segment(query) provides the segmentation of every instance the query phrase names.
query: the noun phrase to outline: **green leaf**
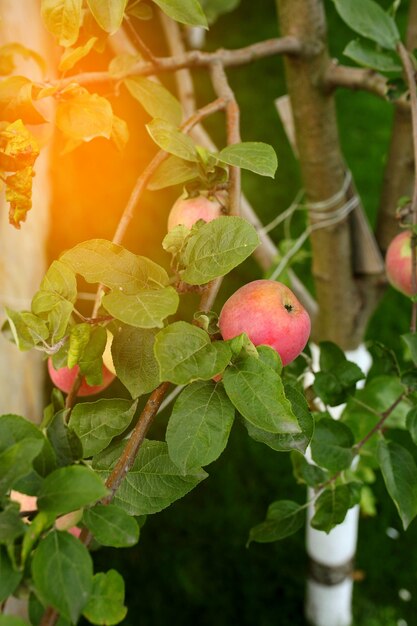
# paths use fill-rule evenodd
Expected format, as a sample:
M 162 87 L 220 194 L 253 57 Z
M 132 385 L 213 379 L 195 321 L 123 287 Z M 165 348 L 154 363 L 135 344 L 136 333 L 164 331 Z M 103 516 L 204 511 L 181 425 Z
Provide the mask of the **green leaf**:
M 46 27 L 57 39 L 59 44 L 63 46 L 70 46 L 77 40 L 82 20 L 82 0 L 41 0 L 41 15 Z
M 18 480 L 24 477 L 30 473 L 32 469 L 34 459 L 38 456 L 42 449 L 43 443 L 40 439 L 22 439 L 22 440 L 8 448 L 0 454 L 0 494 L 4 494 L 10 490 L 16 484 Z
M 24 565 L 34 546 L 38 541 L 40 537 L 49 527 L 49 530 L 55 521 L 53 515 L 45 512 L 41 512 L 36 514 L 25 534 L 23 538 L 21 556 L 22 565 L 23 563 Z
M 205 466 L 218 458 L 226 446 L 234 418 L 235 410 L 221 385 L 208 381 L 206 382 L 195 382 L 185 388 L 175 403 L 167 428 L 166 438 L 170 457 L 174 462 L 184 473 L 197 467 Z
M 55 304 L 54 298 L 57 300 L 67 300 L 72 303 L 75 303 L 77 296 L 77 284 L 75 276 L 68 266 L 60 261 L 56 260 L 50 266 L 41 283 L 39 290 L 36 294 L 32 302 L 32 313 L 39 314 L 49 311 Z
M 93 239 L 79 244 L 62 255 L 61 260 L 69 265 L 76 273 L 81 275 L 89 283 L 100 283 L 111 289 L 116 289 L 126 294 L 134 294 L 142 290 L 160 289 L 168 284 L 169 280 L 166 271 L 148 258 L 135 255 L 121 246 L 102 239 Z
M 287 500 L 273 502 L 268 508 L 266 519 L 263 523 L 257 525 L 250 530 L 248 544 L 253 541 L 264 543 L 280 540 L 293 534 L 299 530 L 303 525 L 305 520 L 305 505 L 301 506 L 295 502 Z
M 93 582 L 93 566 L 91 557 L 86 547 L 77 539 L 69 533 L 54 530 L 48 534 L 46 538 L 41 541 L 36 549 L 32 563 L 32 573 L 37 592 L 45 606 L 50 605 L 60 612 L 62 616 L 73 623 L 77 622 L 79 616 L 89 600 Z
M 407 333 L 409 334 L 405 334 L 401 335 L 401 338 L 406 345 L 410 351 L 411 357 L 413 361 L 414 365 L 417 365 L 417 334 L 415 333 Z
M 74 326 L 71 329 L 69 341 L 67 363 L 67 367 L 71 369 L 73 367 L 77 364 L 87 345 L 90 339 L 91 325 L 86 323 L 82 323 Z
M 292 434 L 300 433 L 301 429 L 289 401 L 285 396 L 284 389 L 280 376 L 260 359 L 252 357 L 247 357 L 228 367 L 224 373 L 223 380 L 227 395 L 241 415 L 253 426 L 269 433 Z
M 45 122 L 45 119 L 34 106 L 33 99 L 33 89 L 34 85 L 31 80 L 23 76 L 10 76 L 0 81 L 0 115 L 2 119 L 12 122 L 19 121 L 23 121 L 28 124 L 41 124 Z M 16 168 L 7 168 L 12 171 Z
M 122 509 L 112 504 L 104 505 L 100 505 L 84 510 L 83 522 L 101 545 L 119 548 L 126 547 L 130 547 L 136 544 L 139 539 L 139 527 L 135 519 L 129 515 Z
M 182 109 L 180 104 L 176 98 L 162 85 L 156 82 L 141 76 L 125 79 L 124 83 L 130 93 L 143 107 L 152 118 L 159 118 L 168 122 L 176 127 L 181 123 L 182 117 Z
M 239 4 L 241 0 L 202 0 L 202 5 L 208 21 L 210 25 L 216 21 L 220 15 L 233 11 Z
M 97 501 L 107 495 L 108 491 L 101 479 L 95 472 L 86 467 L 75 465 L 57 469 L 46 477 L 42 485 L 38 498 L 38 510 L 43 511 L 50 512 L 56 515 L 63 515 Z
M 417 444 L 417 407 L 413 407 L 407 414 L 406 421 L 406 425 L 407 429 L 410 433 L 412 439 L 415 444 Z
M 193 180 L 198 177 L 200 172 L 197 164 L 193 162 L 185 160 L 176 156 L 171 155 L 166 160 L 162 162 L 152 176 L 148 185 L 148 189 L 152 190 L 159 190 L 170 186 L 177 185 Z
M 71 414 L 69 425 L 79 437 L 83 447 L 83 457 L 88 458 L 98 453 L 107 447 L 113 438 L 125 431 L 128 426 L 131 422 L 137 407 L 137 402 L 133 402 L 123 399 L 100 399 L 95 402 L 77 403 L 74 407 Z
M 293 387 L 289 385 L 284 385 L 284 392 L 287 400 L 290 402 L 292 410 L 297 419 L 301 432 L 295 433 L 280 434 L 269 432 L 257 427 L 245 419 L 245 425 L 248 431 L 249 436 L 256 441 L 264 444 L 277 451 L 284 451 L 297 450 L 304 454 L 312 438 L 314 429 L 314 421 L 309 409 L 305 397 Z
M 113 79 L 118 79 L 123 78 L 127 75 L 135 73 L 135 69 L 142 59 L 141 55 L 137 54 L 122 53 L 113 57 L 109 65 L 109 72 Z
M 358 40 L 354 40 L 349 43 L 344 50 L 343 54 L 354 61 L 359 65 L 370 68 L 377 71 L 384 72 L 400 72 L 402 68 L 401 63 L 389 53 L 376 49 L 373 45 L 366 41 Z
M 333 0 L 337 11 L 342 19 L 352 30 L 361 35 L 376 42 L 384 48 L 394 50 L 397 44 L 400 40 L 400 35 L 394 19 L 380 7 L 377 3 L 372 0 Z
M 311 445 L 312 458 L 318 465 L 327 469 L 335 473 L 349 467 L 353 458 L 353 452 L 352 447 L 354 443 L 354 437 L 350 428 L 343 423 L 329 418 L 322 418 L 316 423 L 315 430 Z
M 255 349 L 258 353 L 261 360 L 271 369 L 275 370 L 278 375 L 281 375 L 283 367 L 281 358 L 279 354 L 274 349 L 269 346 L 265 345 L 258 345 Z M 243 348 L 249 356 L 255 356 L 252 352 L 252 347 L 254 347 L 245 333 L 229 341 L 233 342 L 239 337 L 243 337 L 244 344 Z
M 191 324 L 180 321 L 169 325 L 158 333 L 155 338 L 154 352 L 160 368 L 160 379 L 178 384 L 186 384 L 199 379 L 208 380 L 225 369 L 231 358 L 232 354 L 229 346 L 224 342 L 211 342 L 210 337 L 205 331 Z
M 207 476 L 203 469 L 198 469 L 183 476 L 181 471 L 172 461 L 169 457 L 166 443 L 161 442 L 145 440 L 141 448 L 133 466 L 124 479 L 115 496 L 114 503 L 122 508 L 131 515 L 143 515 L 157 513 L 185 495 Z M 117 461 L 124 445 L 115 448 L 108 454 L 104 452 L 94 459 L 93 465 L 99 473 L 107 474 Z
M 365 377 L 363 373 L 357 365 L 347 360 L 343 351 L 337 346 L 331 342 L 322 342 L 320 345 L 320 365 L 321 371 L 315 374 L 315 378 L 313 388 L 316 394 L 322 399 L 324 403 L 333 406 L 339 405 L 346 401 L 349 395 L 353 395 L 357 382 Z
M 0 544 L 0 602 L 2 602 L 8 598 L 16 589 L 22 579 L 23 573 L 14 569 L 9 557 L 6 548 Z
M 91 94 L 87 92 L 83 92 L 59 101 L 56 111 L 56 125 L 67 137 L 76 142 L 87 142 L 97 137 L 111 138 L 113 121 L 113 112 L 110 102 L 105 98 L 96 94 Z
M 60 72 L 66 72 L 73 68 L 79 61 L 87 56 L 93 48 L 97 41 L 98 41 L 98 37 L 91 37 L 84 45 L 73 48 L 66 48 L 60 60 L 58 68 Z
M 110 34 L 115 33 L 120 27 L 122 23 L 127 3 L 128 0 L 87 0 L 88 6 L 97 22 L 102 29 Z
M 57 463 L 60 467 L 73 464 L 73 462 L 81 459 L 83 454 L 82 446 L 81 442 L 73 430 L 69 428 L 66 422 L 67 410 L 59 410 L 53 417 L 47 428 L 47 436 L 52 446 L 57 458 Z
M 417 514 L 417 467 L 413 457 L 408 450 L 396 443 L 391 441 L 381 440 L 378 445 L 378 459 L 386 487 L 389 494 L 394 502 L 402 521 L 405 530 Z
M 198 157 L 195 145 L 192 138 L 178 130 L 174 125 L 163 119 L 158 118 L 153 120 L 145 126 L 153 141 L 163 150 L 178 157 L 189 161 L 198 162 Z
M 36 440 L 42 443 L 40 454 L 34 458 L 33 464 L 36 471 L 42 476 L 44 476 L 56 467 L 56 461 L 54 453 L 49 443 L 41 431 L 37 426 L 21 416 L 15 415 L 0 415 L 0 452 L 3 452 L 13 445 L 23 440 L 29 439 Z
M 192 26 L 198 26 L 207 27 L 207 21 L 200 4 L 197 0 L 152 0 L 163 12 L 176 21 L 182 23 Z
M 178 224 L 168 231 L 164 238 L 162 242 L 162 246 L 164 250 L 173 255 L 174 257 L 180 254 L 184 248 L 186 241 L 189 237 L 192 231 L 188 227 L 183 224 Z
M 319 497 L 315 503 L 315 513 L 311 520 L 311 526 L 316 529 L 328 533 L 337 525 L 343 522 L 349 509 L 352 505 L 351 498 L 351 492 L 348 485 L 341 485 L 336 487 L 331 487 L 325 490 Z
M 9 544 L 13 543 L 15 539 L 19 537 L 25 533 L 26 527 L 20 516 L 18 507 L 9 507 L 0 513 L 0 544 Z
M 0 615 L 0 626 L 28 626 L 27 622 L 26 622 L 22 619 L 20 617 L 9 615 Z
M 243 218 L 232 216 L 222 216 L 205 224 L 194 233 L 188 239 L 181 262 L 186 267 L 181 277 L 185 282 L 195 285 L 205 284 L 217 277 L 223 276 L 236 267 L 252 254 L 259 244 L 259 238 L 253 226 Z
M 39 316 L 43 316 L 48 322 L 52 344 L 60 341 L 65 335 L 70 318 L 73 311 L 73 306 L 77 298 L 77 284 L 74 272 L 66 265 L 59 261 L 54 261 L 48 270 L 42 282 L 38 291 L 33 297 L 31 307 L 32 313 Z
M 136 398 L 153 390 L 160 384 L 159 371 L 159 367 L 154 355 L 155 332 L 151 330 L 141 329 L 125 326 L 119 332 L 115 333 L 112 341 L 111 350 L 114 365 L 118 377 L 128 390 L 132 397 Z
M 13 340 L 21 351 L 30 350 L 35 346 L 44 342 L 49 337 L 49 331 L 45 322 L 34 314 L 28 311 L 16 312 L 6 307 L 4 308 L 7 318 L 8 324 Z
M 174 314 L 177 310 L 179 302 L 179 295 L 173 287 L 169 286 L 156 290 L 157 289 L 144 290 L 134 294 L 126 294 L 116 290 L 112 291 L 103 297 L 102 304 L 105 309 L 115 318 L 131 326 L 147 329 L 154 328 L 162 328 L 167 317 Z
M 89 340 L 79 357 L 77 362 L 81 372 L 84 376 L 88 384 L 92 386 L 97 385 L 101 385 L 103 381 L 102 357 L 107 341 L 107 333 L 105 327 L 97 326 L 91 329 Z
M 112 569 L 105 573 L 99 573 L 94 576 L 90 600 L 84 609 L 83 614 L 92 624 L 110 626 L 117 624 L 123 620 L 127 613 L 127 609 L 124 605 L 125 586 L 123 578 L 117 571 Z
M 258 174 L 274 178 L 278 165 L 277 156 L 272 146 L 261 142 L 244 142 L 242 143 L 230 145 L 226 147 L 217 155 L 220 162 L 226 164 L 249 170 Z
M 354 397 L 349 400 L 342 415 L 342 421 L 351 429 L 354 434 L 356 442 L 362 440 L 372 429 L 380 419 L 382 413 L 388 409 L 405 390 L 398 377 L 388 376 L 378 376 L 369 381 L 364 388 L 357 391 Z M 391 413 L 385 424 L 389 427 L 398 428 L 405 428 L 406 417 L 411 405 L 404 399 Z M 371 438 L 361 450 L 361 454 L 376 453 L 378 435 Z
M 327 472 L 315 465 L 308 463 L 304 455 L 297 451 L 293 451 L 291 454 L 291 460 L 293 468 L 293 472 L 296 479 L 299 484 L 304 484 L 314 488 L 324 483 L 329 476 Z

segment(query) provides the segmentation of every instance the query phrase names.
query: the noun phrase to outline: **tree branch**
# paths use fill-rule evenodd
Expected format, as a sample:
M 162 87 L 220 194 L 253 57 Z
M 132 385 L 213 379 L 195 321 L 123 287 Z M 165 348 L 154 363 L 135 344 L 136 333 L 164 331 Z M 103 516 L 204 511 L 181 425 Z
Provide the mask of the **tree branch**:
M 166 393 L 170 385 L 168 382 L 162 382 L 151 394 L 134 428 L 123 452 L 107 480 L 106 485 L 111 492 L 107 497 L 102 500 L 102 504 L 109 504 L 112 500 L 121 483 L 132 467 L 142 444 L 149 429 L 156 415 Z
M 62 87 L 70 83 L 89 84 L 118 81 L 126 77 L 139 75 L 146 76 L 166 72 L 172 72 L 186 68 L 209 67 L 212 63 L 219 61 L 226 67 L 235 67 L 247 64 L 260 59 L 277 55 L 299 55 L 303 53 L 303 47 L 300 41 L 293 37 L 287 37 L 271 39 L 253 44 L 242 48 L 233 50 L 221 49 L 211 53 L 197 50 L 189 51 L 177 56 L 156 58 L 155 61 L 141 61 L 124 74 L 116 77 L 107 72 L 89 72 L 76 75 L 57 81 L 50 81 L 54 84 L 58 84 Z
M 360 90 L 369 92 L 389 102 L 387 95 L 389 90 L 389 82 L 387 78 L 381 74 L 370 69 L 351 67 L 340 65 L 334 61 L 329 64 L 323 79 L 323 87 L 331 91 L 339 87 L 355 90 Z M 400 98 L 395 101 L 395 105 L 400 109 L 405 110 L 409 110 L 409 102 L 404 98 Z

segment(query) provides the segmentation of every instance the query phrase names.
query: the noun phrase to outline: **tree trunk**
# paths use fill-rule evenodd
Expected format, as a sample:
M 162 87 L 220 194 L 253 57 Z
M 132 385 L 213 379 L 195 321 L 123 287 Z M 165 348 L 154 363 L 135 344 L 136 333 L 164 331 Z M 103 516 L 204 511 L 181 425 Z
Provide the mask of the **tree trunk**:
M 370 276 L 356 275 L 354 249 L 350 216 L 343 213 L 343 208 L 352 197 L 352 189 L 346 183 L 346 166 L 340 148 L 334 99 L 333 95 L 322 89 L 323 79 L 330 63 L 327 45 L 326 22 L 322 0 L 277 0 L 281 35 L 298 37 L 303 43 L 305 52 L 300 56 L 287 56 L 285 60 L 285 70 L 294 119 L 295 131 L 303 182 L 310 205 L 311 242 L 313 254 L 313 273 L 319 310 L 314 339 L 334 341 L 344 349 L 353 349 L 361 342 L 367 321 L 377 301 L 377 295 L 380 288 L 382 266 Z M 320 222 L 334 218 L 332 225 L 320 229 Z M 362 211 L 359 200 L 357 211 Z
M 414 172 L 411 113 L 403 108 L 397 107 L 395 111 L 393 127 L 387 163 L 385 170 L 376 234 L 381 249 L 385 252 L 392 238 L 400 232 L 396 215 L 396 209 L 400 198 L 404 196 L 412 196 Z M 417 0 L 411 0 L 410 4 L 406 43 L 408 50 L 413 50 L 417 45 Z
M 356 349 L 362 340 L 366 326 L 383 284 L 383 264 L 354 188 L 354 182 L 346 179 L 347 169 L 340 147 L 334 97 L 322 88 L 324 76 L 330 64 L 326 34 L 326 20 L 322 0 L 277 0 L 281 36 L 295 36 L 303 42 L 305 53 L 298 57 L 285 57 L 285 69 L 295 128 L 295 136 L 303 183 L 310 206 L 311 241 L 313 256 L 313 273 L 319 310 L 314 340 L 333 340 L 345 350 Z M 356 508 L 341 526 L 328 534 L 307 528 L 307 552 L 310 558 L 310 572 L 307 585 L 306 617 L 314 626 L 348 626 L 351 622 L 352 569 L 356 543 L 358 511 Z M 344 214 L 342 208 L 354 197 L 358 199 L 354 215 Z M 349 553 L 335 552 L 335 545 L 350 546 Z M 320 221 L 328 221 L 334 216 L 333 224 L 319 229 Z M 334 562 L 330 558 L 333 553 L 337 557 Z
M 31 297 L 39 285 L 45 270 L 45 254 L 48 223 L 48 209 L 50 192 L 48 158 L 48 151 L 43 148 L 35 166 L 36 175 L 33 181 L 33 206 L 20 230 L 16 230 L 8 224 L 8 207 L 3 194 L 0 200 L 0 281 L 1 323 L 4 319 L 3 307 L 7 306 L 13 309 L 30 309 Z M 42 415 L 43 399 L 43 367 L 41 355 L 34 351 L 22 353 L 1 335 L 0 342 L 0 378 L 1 382 L 0 413 L 14 413 L 22 415 L 33 421 L 39 421 Z M 47 44 L 49 40 L 40 18 L 40 3 L 36 0 L 0 0 L 0 43 L 18 42 L 48 58 Z M 16 54 L 16 72 L 37 80 L 42 78 L 40 69 L 33 60 L 24 60 Z M 40 130 L 32 126 L 31 130 L 35 133 Z

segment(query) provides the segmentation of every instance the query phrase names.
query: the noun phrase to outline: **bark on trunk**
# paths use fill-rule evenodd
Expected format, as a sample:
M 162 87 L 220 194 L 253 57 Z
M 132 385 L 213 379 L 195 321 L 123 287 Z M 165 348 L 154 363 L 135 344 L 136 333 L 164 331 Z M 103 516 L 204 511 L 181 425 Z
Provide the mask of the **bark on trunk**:
M 323 79 L 330 63 L 327 45 L 326 22 L 322 0 L 277 0 L 281 35 L 300 38 L 305 48 L 304 56 L 285 57 L 285 67 L 288 89 L 291 100 L 303 183 L 310 203 L 326 202 L 343 190 L 346 173 L 346 167 L 340 148 L 337 125 L 334 97 L 322 88 Z M 371 311 L 377 299 L 381 278 L 380 274 L 370 277 L 364 289 L 363 278 L 356 277 L 349 215 L 343 218 L 332 226 L 318 229 L 317 225 L 320 220 L 329 218 L 349 200 L 350 193 L 349 189 L 339 194 L 339 200 L 321 211 L 311 212 L 310 222 L 315 230 L 310 234 L 313 254 L 313 273 L 319 312 L 314 339 L 335 341 L 344 349 L 353 349 L 360 343 Z
M 400 198 L 404 196 L 412 196 L 414 173 L 414 168 L 411 115 L 410 111 L 403 108 L 397 107 L 395 111 L 391 140 L 384 177 L 376 234 L 381 250 L 385 251 L 393 237 L 400 232 L 396 215 L 396 209 Z M 406 43 L 408 49 L 413 50 L 417 45 L 417 0 L 411 0 L 409 11 L 409 16 Z

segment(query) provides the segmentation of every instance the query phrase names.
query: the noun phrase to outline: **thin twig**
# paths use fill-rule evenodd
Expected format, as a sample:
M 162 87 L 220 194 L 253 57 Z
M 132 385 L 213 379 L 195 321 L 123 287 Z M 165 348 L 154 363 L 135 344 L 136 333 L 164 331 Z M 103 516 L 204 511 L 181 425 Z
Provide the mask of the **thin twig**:
M 403 44 L 400 41 L 396 47 L 401 59 L 409 89 L 410 97 L 412 124 L 412 131 L 414 158 L 414 169 L 415 173 L 413 195 L 411 207 L 413 229 L 411 236 L 411 259 L 412 267 L 411 278 L 413 295 L 417 295 L 417 232 L 416 234 L 417 226 L 417 87 L 414 68 L 409 53 Z M 417 302 L 413 301 L 410 328 L 412 333 L 416 333 L 417 321 Z
M 381 431 L 386 421 L 395 409 L 407 394 L 405 390 L 397 398 L 383 413 L 377 413 L 380 419 L 364 438 L 357 443 L 353 448 L 353 453 L 352 460 L 357 456 L 362 448 L 377 432 Z M 340 477 L 343 472 L 339 471 L 317 487 L 317 491 L 321 491 L 335 482 Z M 369 407 L 366 408 L 374 413 L 376 412 Z
M 219 60 L 215 60 L 209 67 L 210 75 L 214 89 L 218 97 L 220 97 L 226 100 L 227 145 L 232 145 L 241 142 L 240 131 L 240 111 L 233 91 L 230 86 L 225 72 L 223 63 Z M 239 167 L 229 166 L 229 213 L 232 215 L 239 215 L 240 211 L 241 179 Z
M 193 80 L 190 71 L 187 67 L 186 69 L 178 70 L 175 74 L 178 96 L 181 103 L 184 115 L 188 118 L 196 109 L 196 103 Z M 181 34 L 180 26 L 176 21 L 170 18 L 163 12 L 159 11 L 159 16 L 171 56 L 180 56 L 184 54 L 186 50 Z
M 402 401 L 406 395 L 405 390 L 391 405 L 390 407 L 380 414 L 380 419 L 364 438 L 354 446 L 355 455 L 359 453 L 360 449 L 370 440 L 372 436 L 381 430 L 385 423 L 388 418 L 398 405 Z
M 150 61 L 154 63 L 157 62 L 157 59 L 149 48 L 142 39 L 134 27 L 130 19 L 126 15 L 124 18 L 124 23 L 126 24 L 127 28 L 135 43 L 140 52 L 146 56 Z
M 113 238 L 113 243 L 120 243 L 122 240 L 133 217 L 138 201 L 150 179 L 158 167 L 169 155 L 166 151 L 160 150 L 154 157 L 142 173 L 138 178 L 132 191 L 125 209 L 120 220 Z M 226 104 L 225 99 L 219 98 L 212 102 L 197 111 L 182 124 L 181 128 L 182 132 L 187 133 L 197 124 L 210 115 L 225 108 Z

